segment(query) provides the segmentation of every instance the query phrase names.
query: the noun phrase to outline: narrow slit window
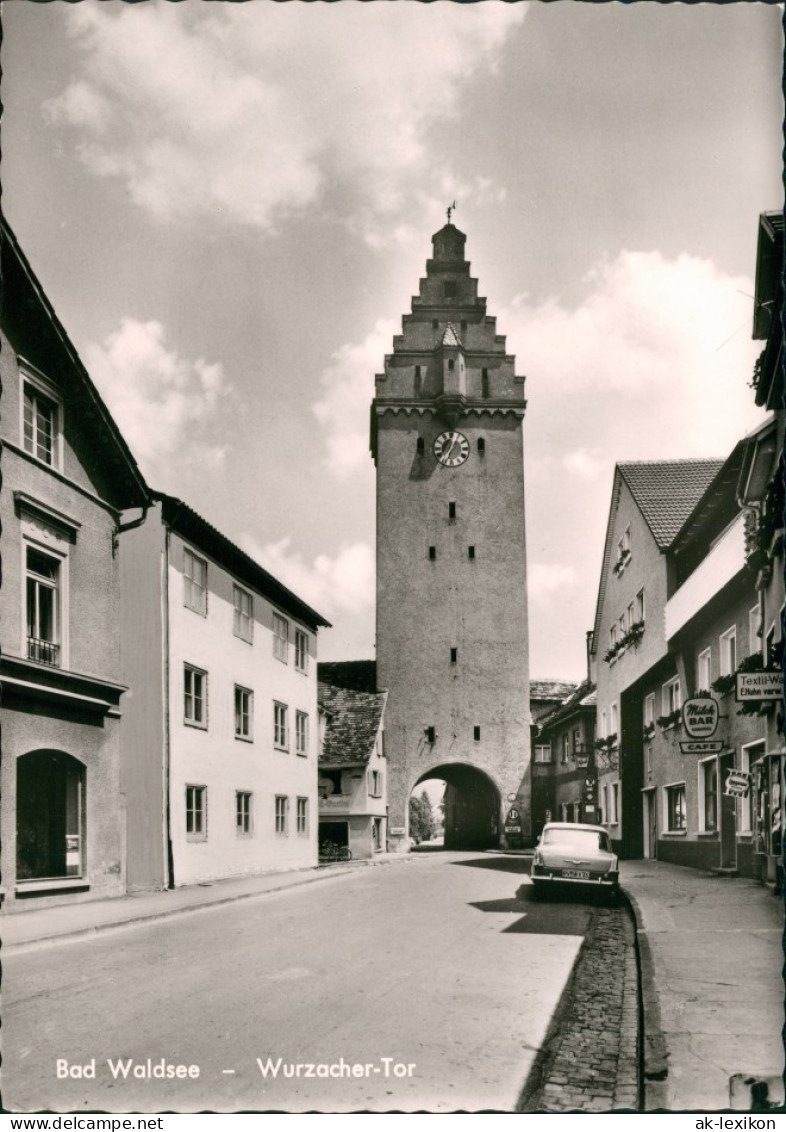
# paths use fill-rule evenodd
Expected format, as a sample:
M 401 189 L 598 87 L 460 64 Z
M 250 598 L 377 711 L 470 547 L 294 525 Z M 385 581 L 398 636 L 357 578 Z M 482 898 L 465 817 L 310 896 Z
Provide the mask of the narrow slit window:
M 449 520 L 456 520 L 456 503 L 452 501 L 449 504 Z
M 477 442 L 477 449 L 478 453 L 481 457 L 485 455 L 485 438 L 479 438 Z
M 485 398 L 489 397 L 490 393 L 489 388 L 489 379 L 488 368 L 484 367 L 482 369 L 482 396 Z
M 417 441 L 417 455 L 420 456 L 424 455 L 425 451 L 425 443 L 424 438 L 418 436 Z
M 434 744 L 436 737 L 435 726 L 428 726 L 425 730 L 425 734 L 426 740 L 429 744 Z
M 475 725 L 473 728 L 473 739 L 475 742 L 479 742 L 481 737 L 481 729 L 479 725 Z
M 458 649 L 455 647 L 450 647 L 450 662 L 453 664 L 457 663 L 458 653 Z
M 475 559 L 475 546 L 471 544 L 468 548 L 468 557 L 471 561 Z
M 436 546 L 429 546 L 428 550 L 428 554 L 429 560 L 434 561 L 436 558 Z

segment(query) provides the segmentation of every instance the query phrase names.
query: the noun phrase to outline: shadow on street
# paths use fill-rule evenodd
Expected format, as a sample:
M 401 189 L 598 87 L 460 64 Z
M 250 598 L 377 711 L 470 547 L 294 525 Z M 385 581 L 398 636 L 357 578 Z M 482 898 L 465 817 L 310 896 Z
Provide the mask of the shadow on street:
M 471 867 L 488 869 L 513 873 L 529 875 L 531 866 L 531 858 L 496 856 L 488 856 L 469 860 L 452 861 L 452 864 L 464 867 Z

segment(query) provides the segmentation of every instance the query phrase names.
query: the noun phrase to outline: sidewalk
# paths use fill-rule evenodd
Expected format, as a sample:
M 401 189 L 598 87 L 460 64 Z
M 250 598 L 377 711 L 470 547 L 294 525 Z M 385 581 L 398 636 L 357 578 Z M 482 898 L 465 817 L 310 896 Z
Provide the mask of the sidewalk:
M 735 1074 L 780 1078 L 783 1068 L 784 983 L 783 918 L 783 901 L 751 879 L 719 877 L 700 871 L 648 860 L 621 862 L 620 880 L 634 907 L 641 953 L 644 1015 L 645 1110 L 716 1110 L 729 1108 L 729 1080 Z
M 364 868 L 384 865 L 396 861 L 411 861 L 410 856 L 395 854 L 378 854 L 374 858 L 321 866 L 289 872 L 264 874 L 181 887 L 176 889 L 51 907 L 0 913 L 0 937 L 4 956 L 23 948 L 41 947 L 72 939 L 82 939 L 96 933 L 121 928 L 137 922 L 147 922 L 167 917 L 197 912 L 223 904 L 242 900 L 335 878 Z

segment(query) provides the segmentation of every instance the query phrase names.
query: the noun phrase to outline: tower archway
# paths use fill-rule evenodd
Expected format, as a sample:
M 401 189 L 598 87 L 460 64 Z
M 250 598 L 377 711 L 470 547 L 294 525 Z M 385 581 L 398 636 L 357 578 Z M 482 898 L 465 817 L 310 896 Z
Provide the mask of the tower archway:
M 411 788 L 410 795 L 417 792 L 418 787 L 431 780 L 441 780 L 445 783 L 444 806 L 444 848 L 477 850 L 500 847 L 501 797 L 499 788 L 489 775 L 472 765 L 460 763 L 436 765 L 420 775 Z

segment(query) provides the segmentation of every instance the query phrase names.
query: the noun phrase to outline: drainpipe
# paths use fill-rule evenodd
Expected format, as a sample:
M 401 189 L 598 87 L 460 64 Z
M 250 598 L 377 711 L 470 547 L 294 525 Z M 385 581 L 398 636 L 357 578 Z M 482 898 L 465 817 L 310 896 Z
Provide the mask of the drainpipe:
M 145 522 L 150 505 L 150 503 L 145 503 L 142 508 L 142 513 L 139 518 L 132 520 L 125 524 L 121 523 L 116 526 L 113 532 L 112 539 L 112 550 L 113 558 L 116 554 L 119 546 L 119 536 L 123 533 L 138 528 Z

